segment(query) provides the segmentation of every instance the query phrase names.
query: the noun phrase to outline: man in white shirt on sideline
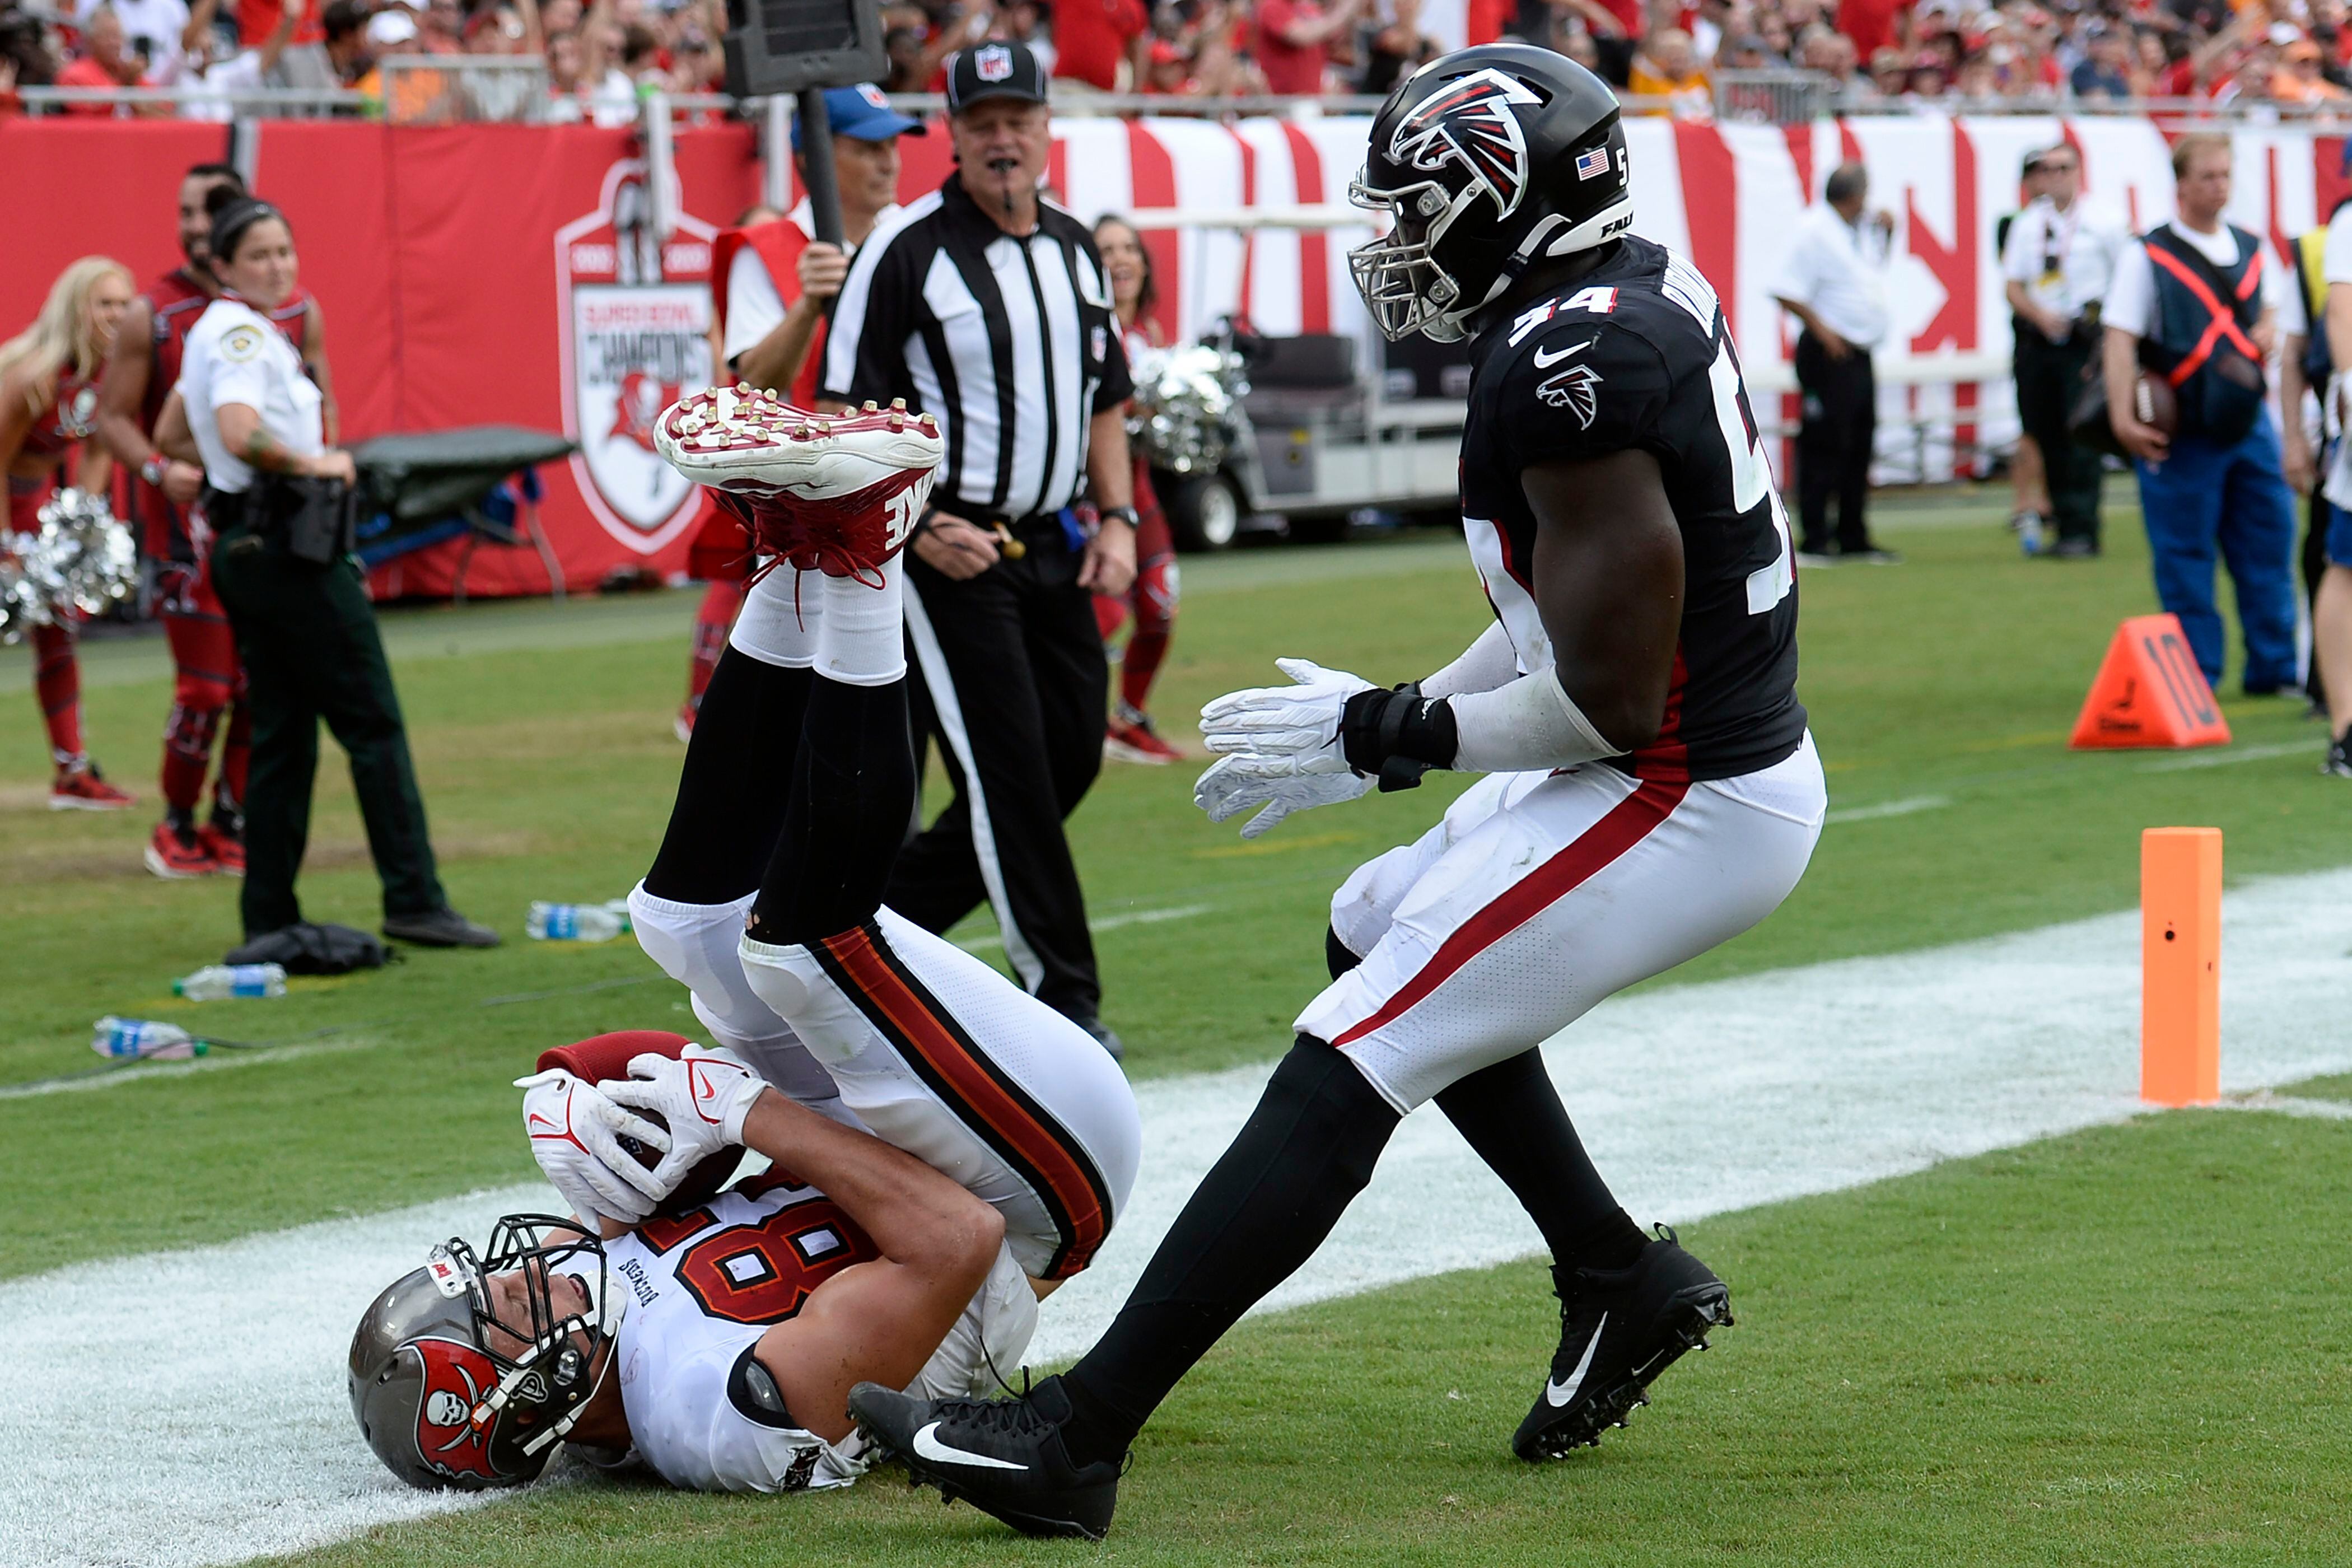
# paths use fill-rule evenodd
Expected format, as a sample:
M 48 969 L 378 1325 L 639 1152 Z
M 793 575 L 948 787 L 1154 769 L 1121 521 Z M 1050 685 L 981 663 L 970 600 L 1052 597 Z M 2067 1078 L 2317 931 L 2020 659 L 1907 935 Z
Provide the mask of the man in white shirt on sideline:
M 2352 456 L 2342 449 L 2340 437 L 2320 496 L 2326 520 L 2325 563 L 2314 607 L 2313 655 L 2328 710 L 2330 743 L 2321 772 L 2327 775 L 2352 778 Z M 2327 224 L 2322 259 L 2326 298 L 2324 319 L 2308 326 L 2311 332 L 2325 332 L 2334 372 L 2328 385 L 2314 388 L 2322 398 L 2322 431 L 2341 424 L 2347 400 L 2342 366 L 2352 365 L 2352 204 L 2339 204 Z
M 2245 649 L 2242 687 L 2250 697 L 2297 690 L 2301 680 L 2294 569 L 2295 526 L 2278 429 L 2266 403 L 2264 365 L 2277 343 L 2278 310 L 2285 293 L 2282 271 L 2259 237 L 2222 220 L 2232 189 L 2232 149 L 2228 136 L 2197 132 L 2173 146 L 2177 215 L 2122 250 L 2103 309 L 2103 367 L 2115 437 L 2135 460 L 2160 604 L 2178 617 L 2208 685 L 2219 689 L 2225 652 L 2224 626 L 2215 604 L 2215 557 L 2225 559 L 2234 583 Z M 2169 436 L 2137 417 L 2134 391 L 2142 369 L 2173 386 L 2179 427 Z
M 191 11 L 184 0 L 82 0 L 72 11 L 78 24 L 85 28 L 101 5 L 111 9 L 123 26 L 125 50 L 142 58 L 145 83 L 167 83 L 173 79 L 186 47 Z
M 2097 350 L 2099 312 L 2126 234 L 2122 224 L 2081 200 L 2082 156 L 2073 145 L 2062 142 L 2038 153 L 2032 163 L 2043 192 L 2021 213 L 2010 228 L 2001 260 L 2007 297 L 2017 321 L 2013 368 L 2020 420 L 2041 451 L 2058 538 L 2047 544 L 2031 529 L 2021 536 L 2028 553 L 2048 553 L 2062 559 L 2090 558 L 2099 553 L 2102 456 L 2071 439 L 2067 424 L 2084 368 Z
M 1865 523 L 1868 478 L 1874 443 L 1876 389 L 1871 355 L 1889 329 L 1886 272 L 1894 220 L 1883 211 L 1865 216 L 1869 176 L 1862 164 L 1849 162 L 1828 176 L 1822 201 L 1808 211 L 1772 294 L 1803 326 L 1793 358 L 1804 409 L 1797 447 L 1797 483 L 1801 530 L 1798 564 L 1824 566 L 1835 559 L 1892 563 L 1901 557 L 1873 543 Z M 1832 557 L 1828 507 L 1833 493 L 1839 504 L 1835 557 Z

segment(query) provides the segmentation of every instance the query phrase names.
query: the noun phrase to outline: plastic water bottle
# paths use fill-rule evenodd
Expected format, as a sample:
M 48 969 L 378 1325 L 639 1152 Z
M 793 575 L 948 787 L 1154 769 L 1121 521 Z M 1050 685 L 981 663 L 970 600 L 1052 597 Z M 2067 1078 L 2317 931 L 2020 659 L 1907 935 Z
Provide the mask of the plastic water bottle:
M 107 1016 L 97 1022 L 91 1048 L 100 1056 L 114 1058 L 185 1059 L 206 1054 L 205 1043 L 194 1040 L 186 1031 L 173 1024 Z
M 184 999 L 200 1001 L 230 998 L 279 997 L 287 994 L 286 973 L 282 966 L 273 963 L 207 966 L 173 983 L 173 994 Z
M 530 905 L 526 924 L 527 932 L 532 939 L 555 941 L 602 942 L 619 936 L 631 929 L 625 900 L 583 905 L 536 900 Z

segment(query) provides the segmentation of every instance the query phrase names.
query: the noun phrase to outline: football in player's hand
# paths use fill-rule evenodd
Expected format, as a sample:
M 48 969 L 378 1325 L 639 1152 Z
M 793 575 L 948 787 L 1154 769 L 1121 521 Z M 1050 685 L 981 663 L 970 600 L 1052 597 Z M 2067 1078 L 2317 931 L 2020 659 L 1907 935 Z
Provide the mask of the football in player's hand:
M 648 1050 L 677 1058 L 688 1042 L 685 1037 L 660 1031 L 622 1031 L 596 1037 L 541 1052 L 537 1063 L 538 1070 L 562 1069 L 590 1084 L 627 1078 L 629 1060 Z M 729 1148 L 712 1155 L 688 1172 L 668 1196 L 655 1206 L 657 1214 L 677 1215 L 706 1203 L 725 1185 L 742 1159 L 740 1149 Z M 648 1169 L 658 1166 L 662 1155 L 638 1141 L 639 1147 L 632 1152 Z M 632 1108 L 630 1115 L 648 1114 Z
M 621 1147 L 647 1170 L 655 1169 L 663 1159 L 663 1151 L 625 1133 L 616 1135 Z M 627 1114 L 641 1118 L 665 1132 L 668 1131 L 667 1120 L 657 1111 L 642 1109 L 630 1109 Z
M 2168 382 L 2143 370 L 2137 377 L 2133 393 L 2133 415 L 2142 423 L 2155 428 L 2168 437 L 2178 433 L 2179 419 L 2179 403 L 2175 391 Z

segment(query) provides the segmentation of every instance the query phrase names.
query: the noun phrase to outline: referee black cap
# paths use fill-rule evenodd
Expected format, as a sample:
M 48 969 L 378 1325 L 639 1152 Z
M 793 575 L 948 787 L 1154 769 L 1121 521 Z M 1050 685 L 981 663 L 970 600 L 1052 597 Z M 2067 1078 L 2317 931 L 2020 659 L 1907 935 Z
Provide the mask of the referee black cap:
M 1042 104 L 1047 101 L 1046 78 L 1032 50 L 1018 42 L 989 42 L 956 54 L 950 68 L 947 84 L 947 106 L 950 116 L 985 99 L 1004 98 Z

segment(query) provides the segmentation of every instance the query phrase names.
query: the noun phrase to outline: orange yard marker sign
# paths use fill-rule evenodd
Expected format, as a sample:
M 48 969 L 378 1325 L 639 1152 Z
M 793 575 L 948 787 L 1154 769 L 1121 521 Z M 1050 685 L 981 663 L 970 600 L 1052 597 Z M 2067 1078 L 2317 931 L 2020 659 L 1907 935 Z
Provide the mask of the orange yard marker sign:
M 2174 616 L 2164 614 L 2129 618 L 2122 622 L 2094 680 L 2069 744 L 2075 749 L 2148 747 L 2181 748 L 2230 742 L 2231 735 Z
M 2219 982 L 2222 834 L 2210 826 L 2145 829 L 2142 841 L 2143 994 L 2142 1099 L 2173 1107 L 2212 1102 L 2219 1098 Z

